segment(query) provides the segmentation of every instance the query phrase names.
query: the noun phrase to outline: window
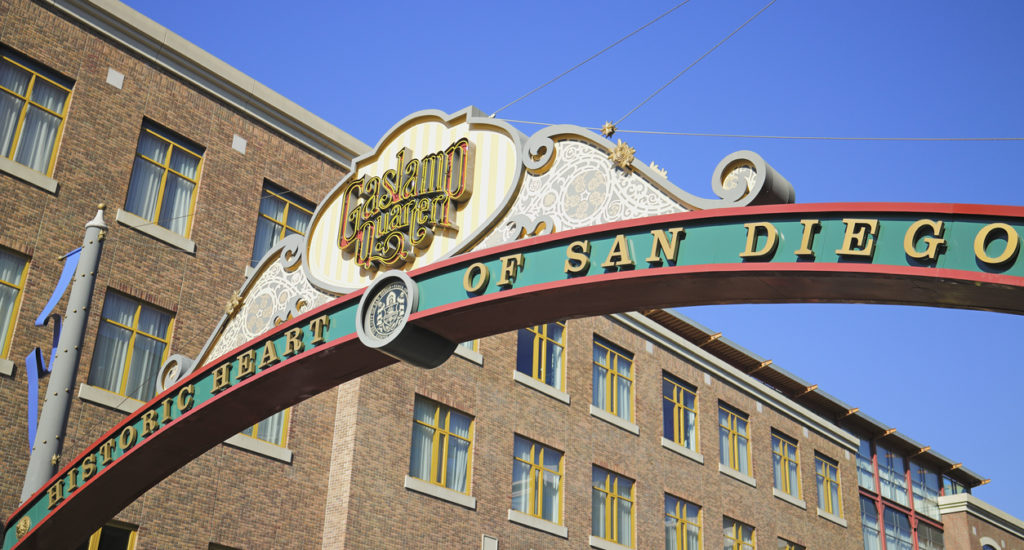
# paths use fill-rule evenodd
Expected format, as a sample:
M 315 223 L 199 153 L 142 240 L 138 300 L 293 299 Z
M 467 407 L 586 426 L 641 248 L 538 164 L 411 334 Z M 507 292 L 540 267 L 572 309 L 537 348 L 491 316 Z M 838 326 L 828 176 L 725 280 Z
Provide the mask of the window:
M 701 536 L 701 507 L 670 495 L 666 494 L 665 499 L 665 514 L 666 550 L 702 550 Z
M 613 414 L 626 421 L 632 422 L 632 398 L 633 368 L 632 354 L 595 336 L 593 347 L 593 404 L 598 408 Z
M 862 496 L 860 498 L 861 518 L 864 546 L 864 550 L 881 550 L 880 529 L 878 509 L 875 500 Z
M 0 153 L 5 157 L 47 175 L 52 173 L 55 154 L 66 117 L 71 89 L 70 82 L 6 51 L 2 51 L 0 58 Z
M 10 344 L 17 312 L 22 294 L 29 259 L 6 250 L 0 249 L 0 357 L 6 357 L 9 352 Z
M 458 345 L 463 348 L 470 351 L 479 352 L 479 339 L 471 340 L 459 343 Z
M 159 369 L 165 358 L 171 331 L 172 319 L 171 314 L 128 297 L 108 291 L 104 304 L 88 383 L 119 394 L 146 402 L 154 396 Z
M 887 550 L 912 550 L 913 548 L 911 529 L 909 519 L 907 515 L 892 508 L 886 507 L 884 513 L 885 535 L 886 546 Z
M 597 537 L 615 542 L 628 547 L 633 547 L 633 529 L 634 481 L 598 467 L 594 465 L 593 470 L 592 512 L 592 534 Z
M 892 500 L 905 506 L 909 506 L 909 499 L 907 493 L 906 471 L 903 462 L 903 457 L 886 449 L 880 445 L 876 445 L 881 496 Z
M 918 522 L 918 546 L 919 550 L 944 550 L 943 532 L 940 530 L 924 522 Z
M 807 550 L 804 546 L 800 545 L 788 540 L 779 537 L 777 545 L 777 550 Z
M 125 206 L 125 210 L 187 238 L 190 225 L 190 218 L 194 211 L 195 191 L 200 176 L 202 149 L 168 131 L 148 123 L 142 126 Z
M 137 536 L 137 528 L 118 523 L 105 525 L 90 536 L 88 540 L 80 545 L 77 550 L 134 550 Z
M 966 493 L 970 494 L 970 489 L 960 482 L 948 476 L 944 475 L 942 479 L 943 485 L 943 495 L 950 495 Z
M 410 476 L 459 492 L 468 494 L 470 483 L 470 467 L 472 444 L 473 422 L 470 416 L 417 395 L 415 403 L 410 466 Z
M 755 531 L 753 527 L 727 517 L 723 517 L 723 530 L 724 542 L 723 546 L 724 550 L 753 550 L 756 548 L 755 539 Z
M 872 492 L 876 491 L 874 479 L 874 469 L 872 459 L 871 442 L 861 439 L 856 456 L 856 460 L 859 486 Z
M 690 450 L 698 452 L 697 435 L 696 388 L 665 372 L 663 376 L 663 415 L 664 437 Z
M 514 443 L 512 509 L 557 524 L 561 524 L 561 512 L 563 461 L 563 454 L 551 448 L 516 435 Z
M 910 469 L 914 502 L 914 509 L 920 513 L 935 520 L 940 519 L 937 499 L 939 495 L 939 474 L 914 461 L 910 461 Z
M 719 415 L 720 435 L 720 464 L 728 467 L 745 475 L 749 475 L 749 465 L 750 457 L 747 415 L 720 403 Z
M 840 482 L 838 472 L 838 463 L 820 455 L 815 455 L 815 464 L 818 494 L 818 509 L 831 515 L 842 517 Z
M 289 408 L 275 414 L 252 426 L 241 432 L 242 434 L 276 445 L 283 447 L 287 446 L 287 427 L 291 409 Z
M 269 182 L 265 182 L 260 200 L 255 239 L 251 262 L 251 266 L 256 266 L 266 253 L 278 242 L 285 237 L 292 234 L 305 235 L 315 208 L 315 204 Z
M 565 359 L 565 322 L 555 322 L 519 330 L 518 337 L 516 370 L 560 391 L 565 391 L 564 375 Z
M 772 439 L 774 486 L 777 490 L 796 498 L 800 498 L 799 465 L 797 442 L 778 433 L 772 432 Z

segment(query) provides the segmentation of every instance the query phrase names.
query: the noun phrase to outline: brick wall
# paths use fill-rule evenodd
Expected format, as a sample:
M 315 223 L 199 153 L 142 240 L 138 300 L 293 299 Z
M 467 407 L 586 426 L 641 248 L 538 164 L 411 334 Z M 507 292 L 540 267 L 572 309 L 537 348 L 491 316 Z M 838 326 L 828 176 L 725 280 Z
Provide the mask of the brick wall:
M 31 0 L 0 0 L 0 44 L 75 81 L 53 175 L 60 187 L 54 195 L 0 171 L 0 245 L 31 256 L 25 291 L 9 357 L 16 364 L 14 377 L 0 377 L 0 403 L 6 412 L 0 420 L 4 472 L 0 477 L 0 509 L 9 514 L 17 506 L 27 460 L 25 356 L 34 345 L 48 350 L 51 329 L 31 325 L 60 275 L 59 256 L 81 245 L 85 223 L 95 215 L 98 202 L 106 203 L 107 232 L 77 383 L 86 383 L 106 290 L 114 289 L 174 313 L 170 351 L 195 357 L 209 336 L 232 293 L 240 287 L 251 255 L 261 189 L 265 179 L 316 202 L 344 176 L 344 167 L 312 151 L 100 35 Z M 324 518 L 324 492 L 328 479 L 336 392 L 331 390 L 293 408 L 289 447 L 295 454 L 291 465 L 222 444 L 144 494 L 117 517 L 140 527 L 137 548 L 206 548 L 211 541 L 239 548 L 265 548 L 268 540 L 285 540 L 284 548 L 312 548 L 320 544 Z M 190 236 L 197 246 L 192 255 L 114 221 L 125 202 L 137 143 L 144 118 L 156 122 L 205 148 Z M 125 414 L 75 398 L 63 453 L 66 461 L 122 418 Z M 105 83 L 109 67 L 125 75 L 121 90 Z M 235 133 L 248 141 L 244 155 L 230 147 Z

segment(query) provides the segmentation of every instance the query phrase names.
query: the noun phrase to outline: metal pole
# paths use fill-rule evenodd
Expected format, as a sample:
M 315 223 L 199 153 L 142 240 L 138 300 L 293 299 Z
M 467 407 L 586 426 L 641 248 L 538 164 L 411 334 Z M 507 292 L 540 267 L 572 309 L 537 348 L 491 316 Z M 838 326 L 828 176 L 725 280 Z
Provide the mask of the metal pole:
M 103 219 L 104 204 L 100 204 L 96 217 L 87 224 L 79 262 L 73 281 L 62 330 L 58 342 L 58 349 L 52 365 L 39 424 L 21 495 L 21 503 L 29 498 L 57 473 L 62 445 L 65 435 L 72 394 L 71 390 L 75 382 L 95 279 L 107 227 Z

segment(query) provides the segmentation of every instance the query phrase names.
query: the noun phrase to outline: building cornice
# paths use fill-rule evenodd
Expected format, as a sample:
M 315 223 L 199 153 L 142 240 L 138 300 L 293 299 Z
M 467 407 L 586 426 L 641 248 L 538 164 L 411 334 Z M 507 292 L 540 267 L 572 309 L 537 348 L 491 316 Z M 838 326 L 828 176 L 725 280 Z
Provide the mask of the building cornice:
M 968 493 L 963 493 L 952 495 L 938 497 L 938 506 L 941 515 L 965 512 L 1001 529 L 1019 538 L 1024 539 L 1024 521 L 1004 512 Z
M 850 433 L 783 395 L 772 390 L 759 381 L 669 330 L 655 321 L 639 313 L 614 314 L 609 316 L 613 320 L 633 330 L 693 364 L 698 368 L 773 408 L 849 451 L 856 452 L 859 445 L 859 439 Z
M 367 145 L 176 34 L 117 0 L 41 0 L 47 4 L 131 50 L 135 53 L 163 68 L 307 147 L 347 168 L 354 157 L 369 151 Z

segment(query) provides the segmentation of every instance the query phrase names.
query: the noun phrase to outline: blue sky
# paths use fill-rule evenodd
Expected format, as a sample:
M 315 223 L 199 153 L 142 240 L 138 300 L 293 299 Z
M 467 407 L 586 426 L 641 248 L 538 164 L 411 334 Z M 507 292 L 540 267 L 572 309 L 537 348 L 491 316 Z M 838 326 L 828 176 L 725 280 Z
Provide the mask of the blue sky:
M 1024 3 L 925 1 L 800 2 L 781 0 L 619 126 L 623 130 L 801 136 L 904 137 L 1023 137 L 1024 34 L 1019 32 Z M 669 9 L 676 2 L 551 1 L 410 3 L 396 2 L 130 1 L 132 7 L 370 145 L 403 116 L 428 107 L 452 112 L 471 104 L 491 113 Z M 1022 450 L 1021 345 L 1024 317 L 984 312 L 891 306 L 817 305 L 708 306 L 681 310 L 685 314 L 947 456 L 993 480 L 974 494 L 1017 517 L 1024 517 L 1024 481 L 1014 463 Z M 735 150 L 753 149 L 794 185 L 798 202 L 943 202 L 1024 205 L 1024 183 L 1010 178 L 1024 152 L 1024 142 L 940 142 L 783 140 L 618 134 L 637 149 L 637 158 L 666 167 L 670 180 L 689 192 L 710 197 L 710 177 L 719 160 Z M 558 81 L 500 113 L 501 118 L 594 127 L 618 119 L 766 4 L 767 0 L 693 0 L 640 33 Z M 528 135 L 540 127 L 518 124 Z

